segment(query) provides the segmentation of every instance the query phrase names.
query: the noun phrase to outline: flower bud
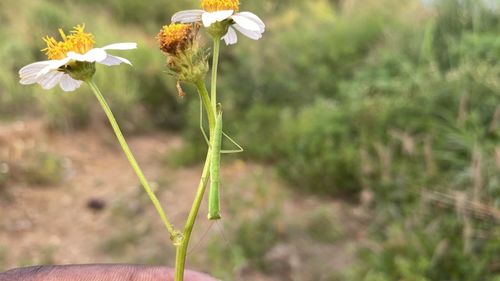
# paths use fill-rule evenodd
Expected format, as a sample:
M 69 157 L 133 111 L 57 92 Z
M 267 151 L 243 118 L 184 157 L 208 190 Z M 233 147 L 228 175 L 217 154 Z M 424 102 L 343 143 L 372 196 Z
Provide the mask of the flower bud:
M 167 63 L 168 67 L 173 73 L 179 81 L 196 83 L 194 82 L 204 79 L 209 69 L 207 60 L 208 54 L 206 50 L 200 47 L 196 41 L 197 34 L 200 27 L 200 24 L 171 24 L 163 27 L 157 36 L 160 48 L 168 56 Z

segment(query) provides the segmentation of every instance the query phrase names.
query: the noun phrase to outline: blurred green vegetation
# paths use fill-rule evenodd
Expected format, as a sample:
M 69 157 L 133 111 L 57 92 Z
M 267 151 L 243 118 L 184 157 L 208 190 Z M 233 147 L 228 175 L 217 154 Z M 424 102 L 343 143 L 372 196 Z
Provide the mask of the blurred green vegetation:
M 307 225 L 306 229 L 309 235 L 315 240 L 322 243 L 332 243 L 337 240 L 344 236 L 343 229 L 341 229 L 339 219 L 332 215 L 329 209 L 323 207 L 317 210 L 315 210 L 310 214 L 307 215 L 310 216 L 303 221 L 307 221 Z
M 54 185 L 59 183 L 63 180 L 64 174 L 63 160 L 58 156 L 51 153 L 38 151 L 29 158 L 26 164 L 21 167 L 21 171 L 22 177 L 32 184 L 37 185 Z
M 359 261 L 345 273 L 344 280 L 500 280 L 500 230 L 498 210 L 500 206 L 500 38 L 500 14 L 491 4 L 499 1 L 451 0 L 420 1 L 416 0 L 272 1 L 255 0 L 242 2 L 242 9 L 254 11 L 269 25 L 263 39 L 256 43 L 240 36 L 240 45 L 222 48 L 219 91 L 225 111 L 226 132 L 244 146 L 246 153 L 237 156 L 274 165 L 282 176 L 299 192 L 312 196 L 339 196 L 356 201 L 361 191 L 374 195 L 370 207 L 375 215 L 370 225 L 370 241 L 375 245 L 359 251 Z M 15 6 L 0 1 L 0 59 L 4 65 L 0 72 L 0 116 L 11 120 L 23 116 L 42 116 L 57 129 L 77 129 L 90 125 L 95 115 L 102 116 L 86 87 L 74 93 L 64 93 L 57 89 L 48 92 L 36 87 L 18 85 L 17 69 L 35 60 L 43 60 L 41 36 L 55 35 L 58 27 L 68 28 L 82 22 L 95 34 L 99 45 L 125 41 L 138 41 L 140 48 L 125 55 L 134 63 L 134 68 L 123 66 L 105 70 L 100 66 L 96 78 L 118 119 L 128 131 L 155 129 L 180 130 L 185 140 L 185 147 L 175 155 L 175 163 L 184 164 L 203 160 L 204 142 L 198 128 L 198 96 L 187 86 L 188 97 L 178 99 L 174 81 L 165 72 L 165 59 L 156 48 L 154 37 L 160 26 L 167 23 L 174 11 L 194 7 L 196 1 L 169 2 L 157 0 L 142 1 L 124 0 L 95 1 L 18 0 Z M 231 269 L 247 260 L 259 267 L 259 258 L 278 240 L 272 211 L 238 228 L 229 254 L 219 247 L 208 249 L 221 258 L 233 257 L 229 266 L 221 260 L 221 276 L 230 276 Z M 311 231 L 326 241 L 337 235 L 332 229 L 321 233 L 321 214 L 311 220 Z

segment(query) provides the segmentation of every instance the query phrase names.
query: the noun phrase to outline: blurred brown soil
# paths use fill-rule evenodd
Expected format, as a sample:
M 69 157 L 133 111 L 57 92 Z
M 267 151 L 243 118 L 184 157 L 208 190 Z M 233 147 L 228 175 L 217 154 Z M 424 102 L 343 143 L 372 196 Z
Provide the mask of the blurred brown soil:
M 129 252 L 123 256 L 110 255 L 99 247 L 122 230 L 112 209 L 137 193 L 142 191 L 133 172 L 108 127 L 94 126 L 86 130 L 68 133 L 49 132 L 41 121 L 30 121 L 0 126 L 0 152 L 16 142 L 24 143 L 19 147 L 36 147 L 64 158 L 65 180 L 56 186 L 33 186 L 21 180 L 9 183 L 0 199 L 0 247 L 4 247 L 3 269 L 25 265 L 51 263 L 61 264 L 78 263 L 97 263 L 136 262 Z M 151 133 L 144 135 L 126 135 L 130 146 L 148 179 L 158 188 L 160 200 L 176 226 L 180 227 L 186 217 L 195 193 L 201 171 L 201 166 L 174 169 L 164 163 L 168 153 L 183 145 L 180 137 L 164 133 Z M 326 246 L 312 246 L 305 240 L 297 240 L 276 250 L 278 257 L 284 248 L 285 258 L 292 266 L 298 262 L 292 253 L 304 248 L 308 250 L 311 257 L 317 256 L 326 267 L 342 269 L 351 263 L 353 258 L 352 245 L 365 236 L 364 229 L 359 227 L 359 210 L 337 201 L 321 202 L 317 199 L 305 198 L 285 192 L 288 196 L 283 203 L 282 215 L 292 217 L 320 204 L 340 214 L 342 222 L 350 233 L 349 240 Z M 144 221 L 151 230 L 151 237 L 141 237 L 136 249 L 138 255 L 145 251 L 150 254 L 169 244 L 168 237 L 151 204 L 145 204 L 138 220 L 123 218 L 126 225 Z M 264 166 L 235 161 L 224 166 L 222 176 L 228 184 L 240 185 L 248 180 L 249 175 L 268 175 Z M 225 239 L 205 218 L 205 210 L 203 206 L 192 240 L 195 255 L 204 252 L 205 235 L 209 229 L 209 235 Z M 105 208 L 101 211 L 91 210 L 87 205 L 92 198 L 102 201 Z M 248 273 L 248 277 L 240 280 L 288 280 L 279 278 L 264 277 L 256 273 Z M 272 177 L 264 181 L 273 181 L 270 186 L 287 190 L 280 181 Z M 12 157 L 18 157 L 12 152 L 4 152 Z M 198 264 L 204 260 L 193 258 Z M 165 263 L 172 263 L 170 256 Z M 199 265 L 199 270 L 208 270 Z M 156 241 L 163 241 L 159 246 Z

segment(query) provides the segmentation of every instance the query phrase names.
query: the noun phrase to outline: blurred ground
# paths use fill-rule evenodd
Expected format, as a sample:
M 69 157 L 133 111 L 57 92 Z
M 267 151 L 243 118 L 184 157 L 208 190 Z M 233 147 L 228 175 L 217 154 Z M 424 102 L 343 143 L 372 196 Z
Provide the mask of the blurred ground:
M 22 265 L 40 264 L 97 263 L 130 262 L 172 264 L 172 250 L 164 229 L 144 194 L 120 149 L 114 144 L 114 136 L 108 128 L 94 126 L 85 130 L 69 134 L 49 132 L 41 121 L 28 121 L 2 125 L 0 137 L 9 137 L 10 144 L 17 144 L 19 155 L 11 152 L 11 157 L 22 157 L 22 151 L 33 147 L 61 157 L 64 164 L 64 181 L 54 186 L 34 186 L 22 180 L 10 182 L 0 198 L 0 247 L 2 254 L 0 266 L 5 269 Z M 290 235 L 278 243 L 261 258 L 274 262 L 273 270 L 267 277 L 245 266 L 234 268 L 234 274 L 242 280 L 290 280 L 287 276 L 298 273 L 306 263 L 321 261 L 317 266 L 328 268 L 328 272 L 340 271 L 351 263 L 353 258 L 353 243 L 364 238 L 361 210 L 344 203 L 332 200 L 325 201 L 289 194 L 279 180 L 264 166 L 234 161 L 223 166 L 224 188 L 228 189 L 225 197 L 252 198 L 256 190 L 255 181 L 265 183 L 264 196 L 268 202 L 268 206 L 241 207 L 239 215 L 249 217 L 248 213 L 272 212 L 273 206 L 279 209 L 272 222 L 280 235 L 296 232 L 304 222 L 304 214 L 321 208 L 340 215 L 341 221 L 335 223 L 343 226 L 342 231 L 349 231 L 349 236 L 334 243 L 312 243 L 307 237 Z M 128 137 L 130 145 L 147 176 L 157 189 L 160 199 L 178 228 L 187 215 L 199 178 L 201 167 L 181 168 L 169 168 L 165 163 L 165 158 L 168 153 L 182 145 L 180 137 L 161 133 Z M 204 261 L 211 258 L 207 248 L 211 243 L 229 244 L 235 224 L 225 227 L 235 221 L 229 204 L 225 202 L 224 222 L 213 225 L 205 219 L 206 207 L 202 207 L 191 245 L 190 265 L 200 270 L 209 270 Z M 333 222 L 326 220 L 319 224 L 329 224 Z

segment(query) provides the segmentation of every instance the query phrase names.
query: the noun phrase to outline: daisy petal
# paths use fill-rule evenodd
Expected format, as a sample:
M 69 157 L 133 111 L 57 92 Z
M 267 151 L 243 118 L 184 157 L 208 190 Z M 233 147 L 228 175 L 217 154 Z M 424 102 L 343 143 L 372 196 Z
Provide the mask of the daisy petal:
M 27 65 L 20 69 L 19 73 L 20 79 L 20 83 L 24 85 L 26 85 L 36 83 L 38 73 L 51 63 L 51 61 L 39 61 L 41 62 L 37 62 Z
M 213 23 L 222 21 L 230 17 L 235 12 L 232 10 L 221 10 L 223 11 L 209 12 L 204 12 L 202 15 L 202 20 L 204 27 L 208 27 L 213 24 Z
M 131 65 L 132 65 L 130 61 L 124 58 L 116 56 L 113 56 L 108 54 L 106 58 L 98 63 L 109 66 L 120 65 L 121 63 L 125 63 Z
M 228 30 L 227 34 L 222 38 L 225 41 L 226 45 L 236 44 L 237 42 L 237 35 L 234 29 L 235 28 L 229 27 Z
M 249 38 L 254 40 L 258 40 L 258 39 L 262 38 L 262 33 L 261 33 L 258 31 L 254 31 L 248 30 L 244 28 L 237 24 L 235 24 L 232 26 L 244 35 Z
M 19 73 L 20 77 L 36 74 L 42 70 L 45 67 L 50 64 L 51 61 L 50 60 L 48 61 L 41 61 L 37 62 L 27 65 L 20 69 Z
M 258 23 L 257 24 L 254 20 L 244 16 L 240 15 L 236 14 L 238 15 L 234 15 L 231 17 L 236 23 L 237 24 L 244 28 L 244 29 L 252 31 L 256 31 L 262 33 L 261 28 Z
M 20 84 L 24 85 L 28 85 L 36 83 L 38 79 L 36 74 L 33 75 L 21 77 L 20 82 Z
M 255 22 L 260 28 L 261 33 L 263 33 L 265 31 L 265 27 L 266 27 L 263 21 L 256 15 L 250 12 L 241 12 L 235 15 L 238 15 L 243 16 Z
M 65 74 L 64 73 L 60 81 L 60 86 L 62 90 L 68 92 L 73 91 L 79 87 L 84 82 L 76 80 L 72 78 L 69 75 Z
M 68 63 L 71 59 L 67 57 L 66 58 L 59 60 L 52 60 L 48 62 L 48 64 L 35 76 L 38 78 L 45 75 L 50 72 L 50 71 L 55 70 L 64 65 Z
M 202 14 L 205 12 L 202 10 L 184 10 L 186 11 L 181 11 L 176 13 L 173 15 L 171 20 L 172 22 L 189 23 L 197 22 L 201 21 L 202 17 Z
M 52 71 L 50 72 L 44 76 L 39 78 L 37 82 L 37 83 L 41 85 L 43 89 L 47 89 L 45 90 L 51 89 L 59 83 L 64 73 L 57 71 Z
M 74 52 L 69 52 L 67 53 L 67 57 L 73 60 L 87 62 L 92 62 L 101 61 L 107 58 L 107 52 L 100 48 L 95 48 L 82 55 Z
M 116 43 L 104 46 L 105 47 L 103 47 L 99 49 L 108 50 L 127 50 L 136 49 L 137 47 L 137 43 L 129 42 L 131 43 Z
M 56 73 L 55 71 L 52 71 L 42 76 L 38 77 L 37 82 L 37 83 L 41 85 L 43 89 L 49 89 L 51 88 L 47 86 L 47 82 L 49 82 Z

